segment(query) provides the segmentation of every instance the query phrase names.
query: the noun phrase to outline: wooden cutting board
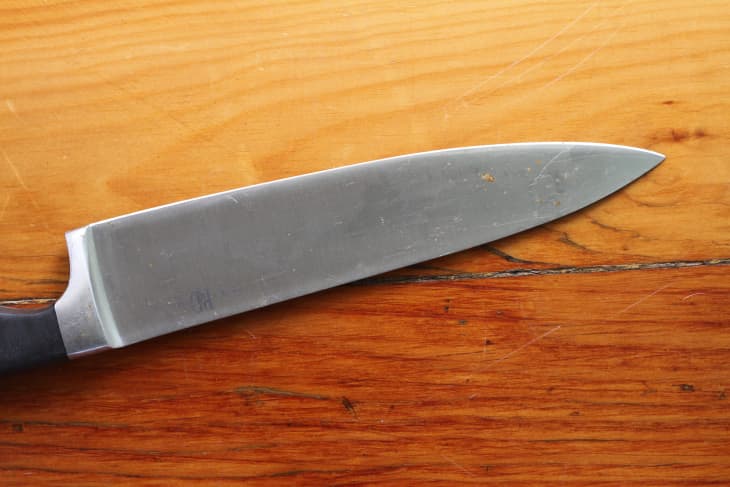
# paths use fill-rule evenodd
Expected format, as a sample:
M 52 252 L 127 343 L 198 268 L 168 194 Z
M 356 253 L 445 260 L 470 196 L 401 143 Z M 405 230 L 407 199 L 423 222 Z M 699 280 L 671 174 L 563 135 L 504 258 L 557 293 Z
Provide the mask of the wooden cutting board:
M 630 187 L 576 215 L 517 236 L 407 269 L 134 346 L 56 367 L 0 378 L 0 485 L 237 485 L 443 484 L 668 485 L 730 483 L 730 166 L 727 147 L 730 140 L 730 17 L 726 1 L 429 1 L 77 1 L 8 0 L 0 8 L 0 304 L 35 305 L 53 302 L 64 290 L 68 272 L 63 232 L 104 218 L 225 189 L 403 153 L 458 146 L 525 141 L 576 140 L 634 145 L 666 153 L 666 162 Z

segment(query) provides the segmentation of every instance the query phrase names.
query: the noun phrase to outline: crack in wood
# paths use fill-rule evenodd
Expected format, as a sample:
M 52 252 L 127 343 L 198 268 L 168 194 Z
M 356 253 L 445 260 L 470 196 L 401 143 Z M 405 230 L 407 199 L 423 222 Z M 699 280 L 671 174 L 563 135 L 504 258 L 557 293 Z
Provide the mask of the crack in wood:
M 352 469 L 334 469 L 330 470 L 306 469 L 297 470 L 279 471 L 254 475 L 169 475 L 154 473 L 146 473 L 107 471 L 100 475 L 116 478 L 141 479 L 158 479 L 174 481 L 202 481 L 249 481 L 259 479 L 267 479 L 308 475 L 339 475 L 351 473 Z M 21 465 L 0 466 L 0 472 L 11 472 L 15 471 L 52 473 L 62 475 L 87 475 L 94 472 L 82 469 L 48 468 L 19 464 Z M 388 466 L 378 469 L 387 470 Z
M 520 268 L 502 271 L 486 272 L 471 272 L 425 275 L 377 276 L 356 281 L 347 285 L 357 286 L 389 284 L 423 283 L 428 282 L 474 280 L 554 275 L 602 273 L 627 272 L 629 271 L 648 270 L 673 269 L 730 265 L 730 258 L 717 258 L 718 259 L 672 261 L 644 263 L 580 266 L 560 266 L 543 269 Z M 55 302 L 56 298 L 20 298 L 0 300 L 0 306 L 23 306 L 30 305 L 51 304 Z
M 730 265 L 730 258 L 722 258 L 718 259 L 675 261 L 644 263 L 586 266 L 561 266 L 544 269 L 519 268 L 504 271 L 484 272 L 472 272 L 448 274 L 419 276 L 415 275 L 409 276 L 378 276 L 358 281 L 352 285 L 368 285 L 414 283 L 441 281 L 452 281 L 508 278 L 553 275 L 603 273 L 623 272 L 643 270 L 676 269 L 692 267 Z
M 266 395 L 303 398 L 319 400 L 330 400 L 328 396 L 317 394 L 285 390 L 261 386 L 244 386 L 235 389 L 235 393 L 245 396 Z

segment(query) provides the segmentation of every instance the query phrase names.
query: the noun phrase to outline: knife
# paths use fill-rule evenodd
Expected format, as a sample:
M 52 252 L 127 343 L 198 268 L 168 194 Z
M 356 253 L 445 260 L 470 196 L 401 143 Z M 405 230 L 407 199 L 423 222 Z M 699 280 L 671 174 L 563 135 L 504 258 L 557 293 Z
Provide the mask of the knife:
M 612 193 L 649 171 L 665 158 L 660 153 L 629 147 L 594 143 L 548 142 L 467 147 L 406 155 L 317 172 L 187 200 L 94 223 L 66 234 L 70 263 L 70 278 L 66 292 L 50 307 L 38 310 L 0 308 L 0 372 L 12 371 L 125 346 L 154 337 L 466 249 L 534 227 L 576 211 Z

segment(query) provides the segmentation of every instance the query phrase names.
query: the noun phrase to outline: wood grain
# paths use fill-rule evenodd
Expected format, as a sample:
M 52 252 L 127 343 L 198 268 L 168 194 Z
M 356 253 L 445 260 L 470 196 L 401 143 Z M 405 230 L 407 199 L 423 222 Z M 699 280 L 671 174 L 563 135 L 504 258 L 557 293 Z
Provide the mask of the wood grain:
M 411 484 L 702 485 L 730 483 L 729 415 L 730 167 L 727 157 L 730 78 L 730 23 L 726 3 L 643 0 L 579 2 L 278 1 L 8 1 L 0 9 L 0 302 L 30 305 L 53 301 L 63 292 L 69 272 L 62 232 L 107 217 L 224 189 L 397 154 L 463 145 L 542 140 L 587 140 L 646 147 L 668 155 L 661 167 L 619 193 L 575 215 L 518 236 L 393 273 L 63 366 L 0 378 L 0 485 L 197 484 Z

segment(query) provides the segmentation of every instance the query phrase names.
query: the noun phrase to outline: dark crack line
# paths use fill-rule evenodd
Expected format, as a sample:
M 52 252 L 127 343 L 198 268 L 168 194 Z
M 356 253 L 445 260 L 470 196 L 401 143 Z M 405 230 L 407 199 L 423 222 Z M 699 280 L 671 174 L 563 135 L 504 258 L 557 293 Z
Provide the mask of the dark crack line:
M 545 265 L 556 265 L 553 263 L 538 261 L 527 260 L 515 257 L 507 253 L 488 244 L 486 244 L 480 247 L 488 252 L 501 258 L 508 262 L 532 265 L 540 264 Z
M 242 387 L 236 388 L 234 392 L 243 396 L 249 396 L 264 395 L 290 397 L 305 398 L 319 400 L 329 400 L 330 397 L 318 394 L 298 392 L 261 386 L 244 386 Z
M 390 284 L 420 283 L 446 281 L 458 281 L 555 275 L 625 272 L 643 270 L 676 269 L 695 267 L 722 266 L 730 265 L 730 258 L 686 261 L 675 261 L 611 265 L 579 266 L 562 266 L 544 269 L 537 269 L 521 268 L 503 271 L 427 275 L 379 276 L 364 279 L 348 284 L 352 286 L 362 286 Z M 0 306 L 47 304 L 55 302 L 55 298 L 19 298 L 0 301 Z
M 12 299 L 0 301 L 0 306 L 5 306 L 28 305 L 53 304 L 57 299 L 55 298 L 16 298 Z
M 555 275 L 621 272 L 644 270 L 671 269 L 676 269 L 692 267 L 730 265 L 730 258 L 690 261 L 676 261 L 630 264 L 583 266 L 564 266 L 545 269 L 515 269 L 504 271 L 469 273 L 450 274 L 419 276 L 378 276 L 357 281 L 352 285 L 369 285 L 436 282 L 441 281 L 452 281 L 473 280 Z
M 151 473 L 143 473 L 83 470 L 59 468 L 48 468 L 26 465 L 12 465 L 8 466 L 0 466 L 0 472 L 24 471 L 48 473 L 62 475 L 93 475 L 132 479 L 160 479 L 174 481 L 245 481 L 261 479 L 269 479 L 281 477 L 290 477 L 308 475 L 322 475 L 337 476 L 351 473 L 352 469 L 339 469 L 325 470 L 309 469 L 282 471 L 253 475 L 170 475 Z

